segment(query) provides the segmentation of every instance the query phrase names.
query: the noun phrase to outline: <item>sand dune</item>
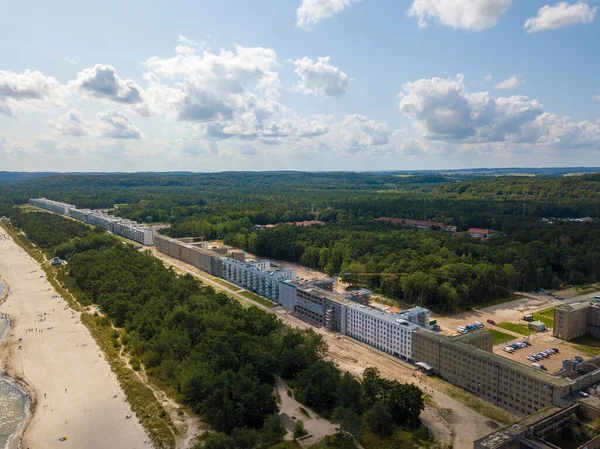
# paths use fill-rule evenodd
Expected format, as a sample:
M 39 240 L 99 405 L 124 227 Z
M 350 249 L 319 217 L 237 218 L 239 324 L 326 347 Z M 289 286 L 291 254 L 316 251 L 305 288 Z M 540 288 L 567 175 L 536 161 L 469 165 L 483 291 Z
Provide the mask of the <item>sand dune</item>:
M 114 448 L 139 449 L 152 447 L 149 438 L 136 417 L 126 419 L 132 412 L 114 374 L 85 326 L 79 322 L 79 314 L 71 310 L 63 299 L 58 297 L 38 264 L 11 239 L 0 239 L 0 274 L 9 288 L 9 293 L 4 303 L 0 306 L 0 312 L 11 317 L 13 324 L 0 350 L 0 358 L 6 372 L 14 378 L 23 380 L 31 394 L 33 413 L 25 427 L 22 439 L 22 448 L 69 449 L 97 449 Z M 57 441 L 64 434 L 68 439 L 63 442 Z

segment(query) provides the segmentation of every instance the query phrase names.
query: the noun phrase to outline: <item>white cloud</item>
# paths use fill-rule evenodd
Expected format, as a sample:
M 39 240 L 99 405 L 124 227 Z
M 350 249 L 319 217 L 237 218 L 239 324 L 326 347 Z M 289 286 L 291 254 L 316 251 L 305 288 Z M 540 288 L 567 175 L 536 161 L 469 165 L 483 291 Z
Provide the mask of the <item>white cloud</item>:
M 486 76 L 485 75 L 484 80 L 486 82 L 490 82 L 493 78 L 493 76 L 491 74 Z
M 600 94 L 598 95 L 593 96 L 593 99 L 597 101 L 600 101 Z
M 102 98 L 125 104 L 134 104 L 143 102 L 143 90 L 132 80 L 124 80 L 118 77 L 115 69 L 109 65 L 96 64 L 94 67 L 84 69 L 83 71 L 79 72 L 75 81 L 71 82 L 71 85 L 77 87 L 83 91 L 88 93 L 97 98 Z
M 513 89 L 518 87 L 524 84 L 524 81 L 522 77 L 518 75 L 514 75 L 514 76 L 499 83 L 494 86 L 497 89 Z
M 101 136 L 119 139 L 141 139 L 141 132 L 126 115 L 121 112 L 114 110 L 108 110 L 97 114 L 97 118 L 99 122 L 98 126 Z
M 70 64 L 73 65 L 77 65 L 78 63 L 78 62 L 74 60 L 69 58 L 70 57 L 65 57 L 64 60 Z
M 399 108 L 411 121 L 424 138 L 458 143 L 477 144 L 497 143 L 540 145 L 561 149 L 572 148 L 600 148 L 600 126 L 586 121 L 574 122 L 567 117 L 560 117 L 543 111 L 542 105 L 537 101 L 524 96 L 499 97 L 494 99 L 488 92 L 470 93 L 466 92 L 462 74 L 454 78 L 445 79 L 439 78 L 423 79 L 403 84 L 403 92 L 399 94 Z
M 330 57 L 319 57 L 316 62 L 306 56 L 293 62 L 296 67 L 295 72 L 301 80 L 293 87 L 304 95 L 325 96 L 339 97 L 344 94 L 348 85 L 348 76 L 337 67 L 330 64 Z
M 456 29 L 481 30 L 495 26 L 501 16 L 508 10 L 511 5 L 512 0 L 414 0 L 407 14 L 418 19 L 420 27 L 425 27 L 428 23 L 432 19 L 443 25 Z
M 58 81 L 52 77 L 46 76 L 38 71 L 26 70 L 22 73 L 0 70 L 0 115 L 5 115 L 11 117 L 16 116 L 19 109 L 40 109 L 44 107 L 58 104 L 65 98 L 65 91 Z
M 89 134 L 88 127 L 80 111 L 74 110 L 70 110 L 55 121 L 48 121 L 49 126 L 62 135 L 79 137 L 84 136 Z
M 369 150 L 375 147 L 383 146 L 389 143 L 390 133 L 387 123 L 380 123 L 359 114 L 347 114 L 342 122 L 337 123 L 333 126 L 330 138 L 330 142 L 332 146 L 339 145 L 347 151 L 352 153 Z
M 38 149 L 47 154 L 67 156 L 71 157 L 76 156 L 82 153 L 82 149 L 76 146 L 67 143 L 63 143 L 51 137 L 39 137 L 35 139 L 34 146 Z
M 186 45 L 181 49 L 181 39 L 178 52 L 174 57 L 165 59 L 154 57 L 147 60 L 146 65 L 149 71 L 146 75 L 149 85 L 147 91 L 148 103 L 151 110 L 179 121 L 206 124 L 205 129 L 218 135 L 227 136 L 254 137 L 265 129 L 265 122 L 283 108 L 277 100 L 280 87 L 279 74 L 275 69 L 278 65 L 276 54 L 272 49 L 259 47 L 253 48 L 236 46 L 234 51 L 222 50 L 218 53 L 212 53 L 207 50 Z
M 355 3 L 359 2 L 361 0 L 303 0 L 297 11 L 297 26 L 304 29 L 309 30 L 313 28 L 321 20 L 329 18 Z
M 577 3 L 571 4 L 565 2 L 561 2 L 554 6 L 546 5 L 539 9 L 537 16 L 527 19 L 524 26 L 528 33 L 533 33 L 548 30 L 552 30 L 581 23 L 589 23 L 593 21 L 598 7 L 590 7 L 585 1 L 578 1 Z

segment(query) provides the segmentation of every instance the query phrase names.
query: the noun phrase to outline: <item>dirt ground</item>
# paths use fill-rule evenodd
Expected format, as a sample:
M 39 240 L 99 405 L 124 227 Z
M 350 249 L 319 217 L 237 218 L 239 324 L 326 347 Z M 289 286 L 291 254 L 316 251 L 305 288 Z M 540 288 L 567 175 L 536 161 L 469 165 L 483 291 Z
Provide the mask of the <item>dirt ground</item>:
M 431 429 L 437 441 L 448 444 L 453 444 L 454 449 L 472 449 L 474 441 L 497 429 L 498 425 L 488 418 L 457 400 L 441 392 L 442 382 L 419 374 L 413 366 L 385 354 L 371 347 L 341 335 L 317 328 L 299 319 L 281 306 L 269 309 L 254 303 L 252 304 L 274 313 L 286 324 L 298 328 L 311 328 L 323 335 L 328 344 L 328 357 L 337 364 L 341 370 L 361 377 L 366 367 L 377 367 L 384 377 L 402 382 L 415 383 L 433 398 L 431 402 L 436 406 L 427 405 L 420 417 L 427 427 Z M 168 266 L 172 266 L 181 272 L 192 274 L 218 290 L 224 291 L 246 303 L 251 302 L 237 293 L 240 287 L 233 286 L 229 288 L 215 282 L 213 277 L 189 265 L 164 255 L 151 248 L 151 252 Z
M 571 359 L 575 356 L 580 356 L 586 359 L 590 356 L 578 350 L 571 344 L 562 340 L 553 337 L 550 331 L 546 331 L 538 334 L 532 334 L 529 340 L 532 346 L 518 350 L 511 354 L 501 350 L 505 345 L 499 345 L 494 348 L 494 353 L 525 365 L 530 366 L 534 363 L 538 363 L 546 367 L 549 373 L 557 373 L 562 367 L 563 360 L 567 359 Z M 527 361 L 527 357 L 549 348 L 557 348 L 560 352 L 537 362 Z
M 308 446 L 317 442 L 324 438 L 325 436 L 335 434 L 337 430 L 335 425 L 320 416 L 310 408 L 305 406 L 289 395 L 287 391 L 286 383 L 280 379 L 277 379 L 276 384 L 277 393 L 280 399 L 280 413 L 284 413 L 288 416 L 295 422 L 302 420 L 306 429 L 311 436 L 301 441 L 303 446 Z
M 522 319 L 524 315 L 565 304 L 592 300 L 600 292 L 592 292 L 584 295 L 576 296 L 562 300 L 557 300 L 546 294 L 524 294 L 523 298 L 492 306 L 480 309 L 475 309 L 451 316 L 433 316 L 438 322 L 444 333 L 454 332 L 458 326 L 463 326 L 478 321 L 487 326 L 487 320 L 490 319 L 498 323 L 504 322 L 523 323 Z M 502 329 L 497 329 L 503 332 L 510 333 Z
M 246 252 L 246 261 L 257 260 L 269 260 L 273 266 L 281 268 L 292 268 L 296 269 L 298 280 L 325 279 L 331 277 L 319 271 L 311 269 L 294 263 L 263 257 L 259 257 L 251 253 Z M 345 292 L 349 284 L 341 282 L 339 278 L 336 278 L 336 282 L 334 286 L 334 290 L 341 293 Z M 222 244 L 219 242 L 211 242 L 217 245 Z M 235 248 L 231 248 L 236 250 L 243 251 L 243 250 Z

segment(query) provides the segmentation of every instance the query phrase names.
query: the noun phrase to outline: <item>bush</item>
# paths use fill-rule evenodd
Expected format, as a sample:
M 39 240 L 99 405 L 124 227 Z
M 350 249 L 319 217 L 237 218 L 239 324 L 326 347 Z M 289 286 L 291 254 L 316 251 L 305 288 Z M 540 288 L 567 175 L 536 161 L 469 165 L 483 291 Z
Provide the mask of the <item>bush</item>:
M 139 360 L 137 359 L 133 359 L 131 362 L 131 366 L 133 370 L 138 371 L 141 369 L 141 365 Z
M 293 432 L 294 438 L 299 438 L 304 436 L 308 434 L 304 426 L 304 421 L 300 419 L 296 421 Z

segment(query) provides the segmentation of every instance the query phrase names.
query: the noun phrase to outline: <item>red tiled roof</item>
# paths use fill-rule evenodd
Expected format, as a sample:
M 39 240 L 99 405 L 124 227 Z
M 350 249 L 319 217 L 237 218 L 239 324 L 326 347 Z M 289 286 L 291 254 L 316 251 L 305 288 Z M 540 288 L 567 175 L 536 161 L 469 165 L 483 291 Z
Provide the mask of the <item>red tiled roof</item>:
M 471 227 L 468 231 L 468 233 L 485 235 L 492 234 L 493 234 L 493 231 L 490 229 L 472 228 Z
M 380 217 L 375 220 L 381 221 L 385 221 L 390 222 L 396 224 L 403 224 L 408 226 L 431 227 L 433 226 L 441 228 L 445 228 L 447 227 L 444 223 L 410 219 L 398 218 L 384 217 Z

